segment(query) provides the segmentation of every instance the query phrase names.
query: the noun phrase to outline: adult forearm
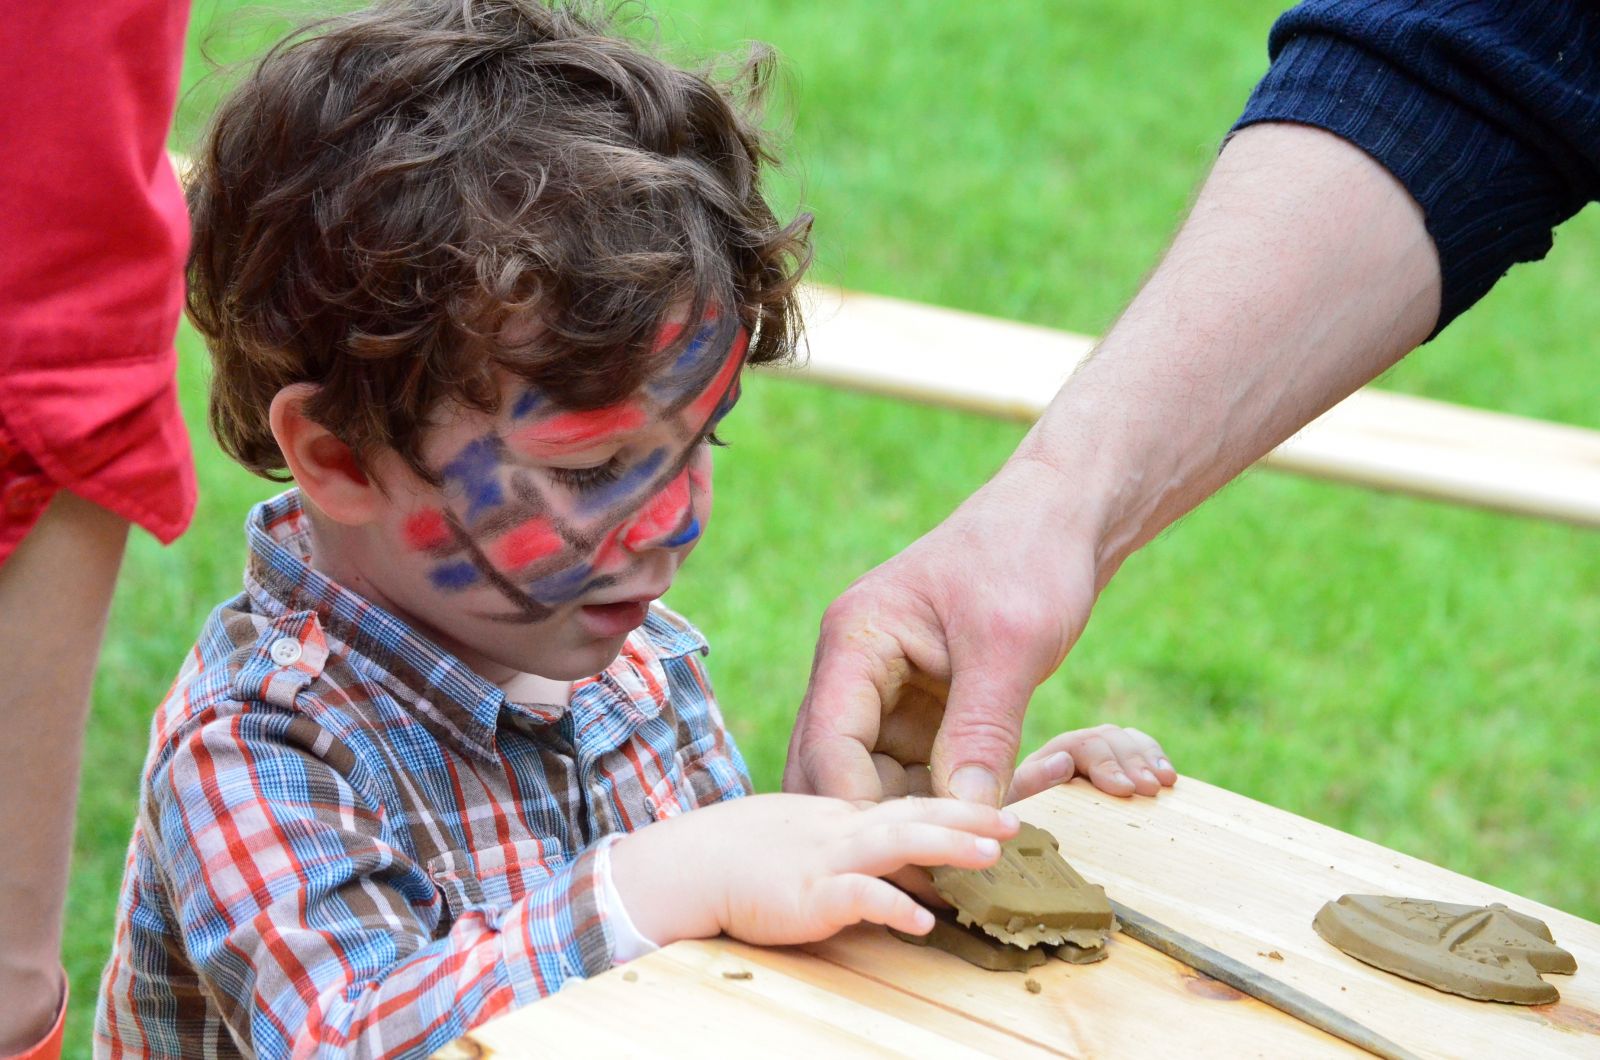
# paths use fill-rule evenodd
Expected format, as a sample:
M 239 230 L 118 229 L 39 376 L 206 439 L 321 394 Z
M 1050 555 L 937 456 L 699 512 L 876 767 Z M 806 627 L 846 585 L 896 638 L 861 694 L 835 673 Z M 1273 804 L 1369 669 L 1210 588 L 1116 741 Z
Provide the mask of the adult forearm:
M 1239 132 L 1223 152 L 1167 255 L 1091 358 L 1063 388 L 1013 459 L 1049 464 L 1065 487 L 1048 500 L 1065 521 L 1095 536 L 1097 586 L 1103 586 L 1128 555 L 1317 415 L 1381 372 L 1428 336 L 1439 313 L 1439 266 L 1421 211 L 1400 184 L 1363 152 L 1330 134 L 1304 126 L 1266 123 Z

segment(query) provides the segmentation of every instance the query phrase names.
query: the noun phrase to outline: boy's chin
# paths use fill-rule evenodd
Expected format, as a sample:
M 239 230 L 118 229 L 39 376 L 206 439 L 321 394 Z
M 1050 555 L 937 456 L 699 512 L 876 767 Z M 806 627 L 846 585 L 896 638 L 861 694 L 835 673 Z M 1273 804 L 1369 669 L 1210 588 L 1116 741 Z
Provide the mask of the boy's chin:
M 605 670 L 616 660 L 626 640 L 626 634 L 612 638 L 588 640 L 555 655 L 548 653 L 509 653 L 498 661 L 519 671 L 558 681 L 573 681 L 591 677 Z

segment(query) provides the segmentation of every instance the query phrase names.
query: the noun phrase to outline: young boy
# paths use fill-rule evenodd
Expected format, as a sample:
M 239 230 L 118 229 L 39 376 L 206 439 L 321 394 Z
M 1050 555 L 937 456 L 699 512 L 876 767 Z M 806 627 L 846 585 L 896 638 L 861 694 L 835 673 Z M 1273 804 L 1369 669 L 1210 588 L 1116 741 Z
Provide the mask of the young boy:
M 482 1021 L 674 939 L 726 933 L 761 944 L 814 941 L 862 919 L 925 932 L 930 914 L 881 877 L 911 865 L 988 865 L 1017 822 L 1008 812 L 946 800 L 902 799 L 869 808 L 795 794 L 756 796 L 709 691 L 699 632 L 658 603 L 710 517 L 712 432 L 738 399 L 741 367 L 788 356 L 797 324 L 792 291 L 807 258 L 807 218 L 780 225 L 760 196 L 761 144 L 746 115 L 704 79 L 661 63 L 581 17 L 516 0 L 404 0 L 324 23 L 276 48 L 220 112 L 191 181 L 190 311 L 215 357 L 211 422 L 226 450 L 257 473 L 290 472 L 297 486 L 250 513 L 245 591 L 213 612 L 156 719 L 96 1033 L 99 1051 L 115 1055 L 424 1055 Z M 1064 779 L 1103 736 L 1131 776 L 1162 757 L 1148 736 L 1112 728 L 1062 736 L 1019 770 L 1018 796 Z

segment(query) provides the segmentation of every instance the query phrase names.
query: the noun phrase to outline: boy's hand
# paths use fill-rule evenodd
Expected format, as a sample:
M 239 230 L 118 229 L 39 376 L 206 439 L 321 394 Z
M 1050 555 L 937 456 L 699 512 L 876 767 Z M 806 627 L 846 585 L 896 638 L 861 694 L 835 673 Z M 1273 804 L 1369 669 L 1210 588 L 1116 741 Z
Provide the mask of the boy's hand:
M 1060 734 L 1023 760 L 1015 771 L 1005 803 L 1019 801 L 1079 775 L 1086 776 L 1097 788 L 1110 794 L 1126 797 L 1135 794 L 1150 796 L 1157 794 L 1161 787 L 1174 785 L 1177 776 L 1159 743 L 1141 730 L 1105 724 L 1093 728 L 1076 730 Z
M 949 799 L 909 798 L 865 806 L 814 796 L 772 794 L 720 803 L 632 832 L 616 844 L 611 853 L 613 882 L 639 932 L 659 944 L 723 932 L 752 944 L 794 944 L 824 939 L 862 920 L 921 935 L 933 927 L 933 915 L 882 877 L 908 865 L 984 868 L 998 859 L 998 841 L 1016 835 L 1019 821 L 1009 812 Z

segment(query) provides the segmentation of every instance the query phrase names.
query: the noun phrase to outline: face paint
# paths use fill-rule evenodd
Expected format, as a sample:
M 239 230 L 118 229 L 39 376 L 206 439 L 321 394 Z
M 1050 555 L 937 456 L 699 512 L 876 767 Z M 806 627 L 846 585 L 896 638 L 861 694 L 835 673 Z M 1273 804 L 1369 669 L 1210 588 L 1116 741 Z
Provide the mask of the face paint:
M 713 341 L 717 328 L 708 323 L 675 361 L 629 400 L 601 410 L 565 411 L 526 391 L 513 398 L 498 428 L 470 440 L 451 455 L 441 469 L 449 502 L 443 511 L 427 508 L 408 516 L 401 531 L 406 546 L 435 558 L 428 580 L 447 593 L 485 586 L 498 592 L 515 612 L 488 616 L 514 622 L 539 622 L 555 608 L 625 580 L 638 555 L 650 549 L 681 549 L 693 544 L 703 532 L 703 519 L 696 511 L 696 497 L 709 499 L 709 456 L 700 443 L 738 398 L 738 376 L 749 342 L 742 328 L 727 346 Z M 663 329 L 661 344 L 671 344 L 682 330 Z
M 599 410 L 560 413 L 545 418 L 508 436 L 507 445 L 514 452 L 534 457 L 578 450 L 586 446 L 602 445 L 643 427 L 646 422 L 645 410 L 633 405 L 621 405 Z
M 470 443 L 449 463 L 442 470 L 442 475 L 447 482 L 456 485 L 467 501 L 467 521 L 472 522 L 484 511 L 499 506 L 504 500 L 499 474 L 503 461 L 504 447 L 498 435 L 486 435 Z

